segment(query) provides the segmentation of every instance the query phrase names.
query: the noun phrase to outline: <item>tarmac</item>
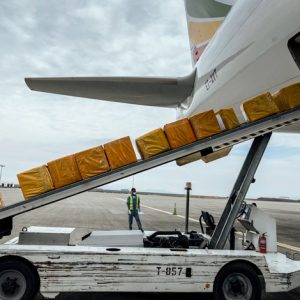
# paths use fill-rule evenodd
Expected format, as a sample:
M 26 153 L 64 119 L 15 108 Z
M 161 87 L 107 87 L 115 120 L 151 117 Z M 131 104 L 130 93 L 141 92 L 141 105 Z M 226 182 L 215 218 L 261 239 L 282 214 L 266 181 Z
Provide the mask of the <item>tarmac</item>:
M 73 236 L 75 244 L 80 236 L 93 230 L 115 230 L 128 228 L 128 219 L 126 203 L 127 195 L 120 193 L 107 193 L 90 191 L 40 208 L 15 217 L 12 235 L 2 239 L 1 244 L 17 235 L 23 227 L 36 226 L 76 227 L 77 236 Z M 185 230 L 185 197 L 166 195 L 151 195 L 141 195 L 142 212 L 141 219 L 144 230 L 154 231 L 159 230 Z M 269 213 L 277 220 L 277 226 L 279 251 L 286 254 L 292 259 L 300 260 L 300 203 L 264 201 L 256 201 L 258 207 Z M 55 300 L 62 300 L 131 299 L 171 299 L 186 297 L 181 294 L 160 294 L 104 293 L 64 293 L 56 296 Z M 217 222 L 226 203 L 226 199 L 190 197 L 190 211 L 189 230 L 200 231 L 198 218 L 202 210 L 210 212 Z M 23 199 L 20 189 L 0 189 L 6 206 Z M 266 300 L 293 300 L 300 299 L 300 288 L 287 293 L 267 295 Z M 199 294 L 189 294 L 189 299 L 199 299 Z M 201 294 L 201 299 L 213 299 L 211 295 Z M 173 215 L 175 204 L 177 215 Z

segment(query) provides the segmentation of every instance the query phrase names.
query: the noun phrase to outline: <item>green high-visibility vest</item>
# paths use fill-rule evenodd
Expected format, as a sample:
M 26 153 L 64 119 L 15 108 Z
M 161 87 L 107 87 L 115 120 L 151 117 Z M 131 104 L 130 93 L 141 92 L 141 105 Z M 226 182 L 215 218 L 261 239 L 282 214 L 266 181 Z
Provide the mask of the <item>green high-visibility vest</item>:
M 132 210 L 133 210 L 133 199 L 132 195 L 130 195 L 129 204 L 129 209 Z M 136 209 L 140 208 L 139 207 L 139 202 L 140 200 L 138 195 L 136 195 Z

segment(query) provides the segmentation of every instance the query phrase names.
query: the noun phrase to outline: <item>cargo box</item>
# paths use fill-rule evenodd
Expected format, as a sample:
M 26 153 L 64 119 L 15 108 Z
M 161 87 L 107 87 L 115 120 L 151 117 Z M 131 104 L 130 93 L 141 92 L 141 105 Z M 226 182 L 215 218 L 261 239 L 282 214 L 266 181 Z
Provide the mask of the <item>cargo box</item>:
M 282 89 L 278 92 L 272 95 L 274 100 L 280 111 L 284 111 L 300 106 L 300 83 L 299 83 L 288 86 Z
M 216 114 L 217 119 L 221 118 L 220 119 L 224 126 L 224 129 L 229 130 L 237 127 L 241 124 L 240 123 L 233 109 L 234 108 L 226 108 L 228 109 L 223 109 L 219 110 Z
M 182 166 L 201 159 L 202 157 L 201 153 L 199 152 L 192 154 L 181 158 L 176 160 L 176 164 L 179 166 Z
M 192 143 L 196 141 L 196 137 L 189 121 L 187 118 L 185 118 L 165 125 L 164 127 L 164 131 L 167 137 L 171 149 L 174 149 L 182 146 L 188 144 Z
M 166 151 L 170 150 L 170 146 L 164 132 L 161 128 L 159 128 L 147 133 L 140 137 L 136 139 L 136 144 L 140 153 L 142 158 L 148 158 L 150 157 Z
M 76 161 L 82 178 L 85 179 L 95 176 L 108 171 L 110 170 L 110 168 L 106 155 L 102 146 L 98 146 L 75 154 Z
M 193 129 L 197 138 L 198 139 L 202 139 L 213 135 L 218 133 L 222 131 L 222 130 L 218 122 L 214 112 L 215 111 L 211 110 L 197 114 L 193 116 L 189 119 Z
M 206 163 L 212 162 L 213 161 L 224 157 L 228 155 L 230 152 L 232 148 L 233 147 L 229 147 L 224 149 L 219 150 L 207 155 L 202 157 L 202 160 Z
M 55 188 L 59 188 L 72 183 L 82 180 L 78 167 L 76 162 L 75 155 L 69 155 L 50 162 L 47 164 L 49 169 L 50 174 Z
M 44 166 L 37 167 L 27 171 L 17 174 L 17 176 L 24 198 L 27 199 L 36 196 L 54 189 L 53 181 L 52 180 L 49 172 L 47 166 L 43 165 Z
M 279 109 L 275 103 L 270 93 L 268 91 L 267 93 L 257 96 L 247 101 L 242 105 L 242 109 L 249 121 L 255 121 L 279 112 Z
M 135 162 L 137 161 L 137 158 L 130 139 L 128 135 L 127 137 L 122 138 L 108 143 L 103 146 L 111 169 L 115 169 Z

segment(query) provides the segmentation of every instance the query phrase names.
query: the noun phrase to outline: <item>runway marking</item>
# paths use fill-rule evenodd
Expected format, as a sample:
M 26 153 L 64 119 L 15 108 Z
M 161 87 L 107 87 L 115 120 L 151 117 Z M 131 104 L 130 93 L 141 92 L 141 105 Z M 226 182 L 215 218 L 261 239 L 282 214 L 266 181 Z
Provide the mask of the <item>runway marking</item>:
M 282 248 L 295 251 L 300 252 L 300 248 L 295 246 L 290 245 L 278 242 L 277 241 L 277 245 Z M 141 207 L 147 208 L 153 210 L 166 214 L 170 215 L 174 216 L 173 215 L 172 213 L 156 208 L 141 204 Z M 199 223 L 199 220 L 197 220 L 193 218 L 189 218 L 189 220 L 195 222 Z M 175 216 L 180 218 L 185 219 L 185 216 L 179 215 L 174 215 Z M 128 202 L 127 201 L 121 198 L 114 198 L 116 199 L 124 202 Z M 205 225 L 205 224 L 203 221 L 202 223 Z

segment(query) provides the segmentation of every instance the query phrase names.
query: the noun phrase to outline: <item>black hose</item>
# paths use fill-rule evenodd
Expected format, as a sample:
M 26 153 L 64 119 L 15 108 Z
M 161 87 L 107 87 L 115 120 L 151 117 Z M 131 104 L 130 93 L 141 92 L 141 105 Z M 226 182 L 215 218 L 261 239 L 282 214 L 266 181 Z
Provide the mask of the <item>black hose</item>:
M 202 222 L 203 216 L 202 214 L 199 219 L 200 227 L 203 234 L 204 234 L 204 230 Z

